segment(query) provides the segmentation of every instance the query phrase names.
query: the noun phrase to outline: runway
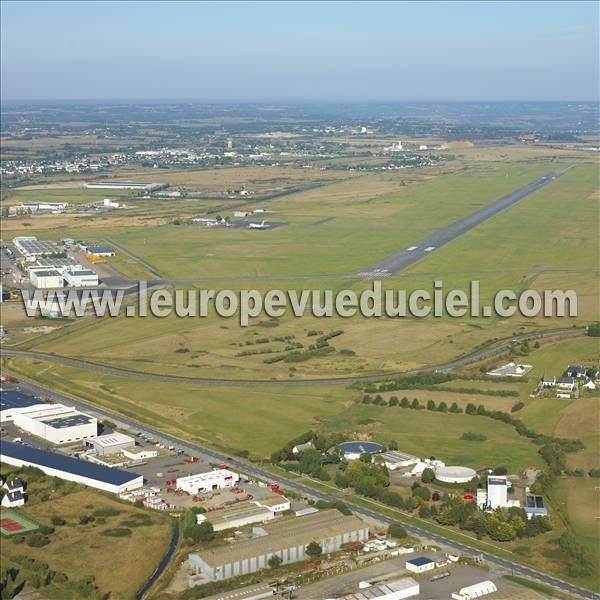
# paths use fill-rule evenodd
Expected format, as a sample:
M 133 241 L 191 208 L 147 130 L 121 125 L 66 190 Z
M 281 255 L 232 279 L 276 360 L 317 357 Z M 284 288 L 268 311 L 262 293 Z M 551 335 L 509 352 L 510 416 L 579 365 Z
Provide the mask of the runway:
M 438 229 L 433 233 L 410 246 L 393 254 L 365 270 L 363 273 L 370 273 L 374 276 L 388 276 L 400 272 L 460 236 L 531 194 L 539 190 L 563 174 L 553 171 L 540 178 L 502 197 L 474 212 L 445 227 Z

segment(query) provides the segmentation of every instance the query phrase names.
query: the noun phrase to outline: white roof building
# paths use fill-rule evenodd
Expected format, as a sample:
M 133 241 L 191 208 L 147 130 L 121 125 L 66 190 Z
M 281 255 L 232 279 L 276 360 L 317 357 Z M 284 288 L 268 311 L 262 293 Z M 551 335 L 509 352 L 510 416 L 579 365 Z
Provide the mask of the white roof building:
M 75 442 L 97 435 L 97 418 L 84 414 L 73 408 L 58 404 L 44 404 L 29 407 L 15 414 L 13 420 L 15 426 L 27 432 L 42 438 L 54 444 L 62 444 Z
M 473 600 L 494 592 L 498 591 L 496 585 L 490 579 L 482 582 L 461 588 L 458 593 L 452 593 L 452 600 Z
M 211 471 L 185 477 L 177 478 L 176 483 L 176 489 L 179 489 L 190 494 L 196 494 L 200 492 L 206 492 L 227 487 L 234 487 L 240 478 L 238 474 L 226 469 L 216 469 Z
M 24 494 L 20 491 L 16 491 L 12 492 L 9 492 L 3 496 L 1 504 L 3 507 L 12 508 L 16 507 L 23 506 L 25 502 L 25 498 Z
M 124 449 L 135 445 L 135 441 L 133 437 L 124 434 L 119 432 L 114 432 L 112 433 L 90 438 L 86 440 L 86 445 L 95 449 L 99 455 L 110 454 L 120 452 Z

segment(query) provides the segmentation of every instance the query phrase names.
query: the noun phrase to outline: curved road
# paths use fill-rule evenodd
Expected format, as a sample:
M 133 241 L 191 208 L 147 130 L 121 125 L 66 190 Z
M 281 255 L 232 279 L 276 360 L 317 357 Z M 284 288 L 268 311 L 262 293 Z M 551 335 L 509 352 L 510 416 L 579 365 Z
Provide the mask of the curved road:
M 283 487 L 308 496 L 330 502 L 344 498 L 344 491 L 334 494 L 321 492 L 302 483 L 272 473 L 260 467 L 246 463 L 201 445 L 187 441 L 143 424 L 108 410 L 28 382 L 21 382 L 22 390 L 42 397 L 49 394 L 53 396 L 56 401 L 74 406 L 83 411 L 91 412 L 103 418 L 107 418 L 134 430 L 144 432 L 154 438 L 183 449 L 192 455 L 203 455 L 219 463 L 226 463 L 245 474 L 267 481 L 277 480 Z M 470 546 L 467 542 L 463 543 L 448 539 L 441 534 L 433 533 L 410 524 L 380 514 L 374 510 L 366 508 L 344 499 L 347 505 L 357 514 L 388 524 L 399 522 L 410 533 L 446 546 L 459 553 L 474 556 L 479 555 L 487 562 L 516 575 L 537 580 L 547 585 L 588 600 L 600 600 L 600 595 L 526 566 L 497 556 Z
M 347 376 L 315 379 L 278 380 L 207 378 L 160 374 L 111 366 L 82 359 L 78 359 L 52 353 L 3 348 L 1 353 L 5 357 L 15 357 L 39 359 L 113 375 L 163 382 L 212 385 L 253 385 L 284 386 L 314 384 L 329 385 L 361 382 L 378 381 L 399 376 L 428 372 L 448 371 L 495 356 L 510 349 L 514 345 L 513 340 L 519 342 L 570 335 L 585 335 L 587 327 L 570 327 L 551 330 L 512 337 L 504 338 L 490 342 L 465 355 L 459 357 L 447 363 L 414 369 L 369 375 Z

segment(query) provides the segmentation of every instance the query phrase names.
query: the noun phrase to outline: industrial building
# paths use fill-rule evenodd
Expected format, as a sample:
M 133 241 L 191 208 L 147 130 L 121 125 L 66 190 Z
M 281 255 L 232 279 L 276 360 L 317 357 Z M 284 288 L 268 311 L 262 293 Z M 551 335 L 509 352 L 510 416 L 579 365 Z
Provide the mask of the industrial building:
M 461 588 L 458 593 L 452 593 L 452 600 L 474 600 L 481 597 L 498 591 L 497 586 L 491 581 L 487 580 L 482 582 Z
M 91 182 L 84 185 L 88 189 L 116 189 L 127 190 L 150 191 L 159 187 L 163 184 L 161 184 L 138 182 Z
M 344 459 L 348 461 L 359 459 L 362 454 L 369 453 L 373 454 L 376 453 L 381 453 L 384 449 L 382 445 L 374 442 L 352 441 L 348 442 L 344 442 L 338 445 L 338 449 L 343 453 Z
M 58 270 L 41 268 L 37 269 L 29 269 L 29 278 L 32 285 L 36 288 L 41 289 L 62 288 L 64 285 L 64 279 L 62 274 Z
M 226 469 L 217 469 L 194 475 L 178 478 L 176 480 L 176 488 L 192 495 L 203 492 L 208 492 L 217 489 L 235 486 L 240 479 L 239 474 L 233 472 Z
M 405 566 L 406 570 L 415 573 L 421 573 L 426 572 L 435 568 L 435 562 L 431 559 L 427 557 L 423 556 L 419 556 L 406 561 Z
M 22 409 L 13 415 L 13 422 L 15 426 L 31 434 L 42 438 L 49 442 L 56 444 L 70 443 L 86 439 L 97 435 L 97 419 L 82 413 L 73 408 L 58 404 L 43 404 Z
M 245 526 L 258 523 L 265 523 L 275 518 L 275 514 L 267 508 L 260 506 L 253 502 L 245 501 L 232 506 L 202 514 L 196 515 L 197 523 L 201 523 L 207 521 L 212 524 L 214 531 L 221 531 Z
M 477 477 L 476 471 L 468 467 L 454 466 L 443 466 L 435 469 L 435 478 L 439 481 L 447 483 L 456 483 L 454 484 L 466 483 Z
M 85 445 L 96 450 L 98 455 L 112 454 L 121 452 L 124 449 L 135 445 L 135 441 L 133 437 L 117 432 L 111 433 L 100 436 L 92 437 L 86 440 Z
M 492 510 L 508 506 L 508 482 L 506 476 L 490 476 L 487 480 L 487 508 Z
M 418 457 L 400 452 L 396 451 L 386 451 L 378 457 L 378 462 L 381 462 L 391 471 L 416 464 L 421 460 Z
M 273 495 L 275 496 L 259 499 L 254 501 L 256 505 L 266 508 L 275 514 L 283 512 L 291 509 L 291 505 L 289 500 L 283 496 L 277 495 Z
M 94 271 L 87 269 L 79 269 L 81 270 L 65 271 L 64 276 L 65 284 L 72 287 L 95 287 L 99 285 L 99 280 L 98 276 Z
M 268 567 L 268 560 L 275 554 L 281 559 L 283 565 L 304 560 L 307 556 L 305 552 L 306 546 L 312 542 L 317 542 L 325 554 L 339 550 L 343 544 L 351 542 L 365 542 L 368 538 L 368 525 L 354 516 L 344 516 L 336 510 L 326 510 L 301 517 L 292 517 L 288 519 L 275 520 L 255 530 L 256 537 L 250 540 L 238 541 L 235 544 L 205 549 L 200 554 L 189 554 L 189 564 L 209 580 L 222 580 L 241 575 L 249 574 Z
M 7 441 L 3 441 L 0 445 L 0 461 L 17 467 L 26 466 L 36 467 L 48 475 L 118 494 L 139 488 L 143 486 L 143 477 L 135 473 L 108 467 L 56 453 L 41 450 L 28 446 Z
M 27 260 L 31 261 L 40 256 L 50 255 L 60 253 L 61 250 L 56 243 L 46 240 L 39 240 L 34 236 L 22 236 L 13 238 L 13 243 L 15 247 Z
M 31 407 L 42 407 L 45 405 L 42 400 L 33 396 L 25 394 L 19 391 L 13 390 L 8 390 L 0 389 L 0 423 L 13 421 L 15 414 L 23 411 Z
M 420 595 L 420 585 L 416 580 L 410 577 L 405 577 L 400 579 L 390 580 L 374 585 L 367 582 L 360 582 L 358 591 L 342 596 L 337 600 L 400 600 Z

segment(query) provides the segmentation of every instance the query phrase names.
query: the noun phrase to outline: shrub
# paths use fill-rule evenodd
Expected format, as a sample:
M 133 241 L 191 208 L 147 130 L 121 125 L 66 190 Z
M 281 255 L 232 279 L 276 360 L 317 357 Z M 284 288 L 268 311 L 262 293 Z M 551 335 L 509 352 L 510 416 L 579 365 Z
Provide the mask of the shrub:
M 56 526 L 62 526 L 66 524 L 66 520 L 61 517 L 55 515 L 51 517 L 51 523 Z
M 121 528 L 113 528 L 105 530 L 100 535 L 111 537 L 127 537 L 131 535 L 132 531 L 128 528 L 123 527 Z

